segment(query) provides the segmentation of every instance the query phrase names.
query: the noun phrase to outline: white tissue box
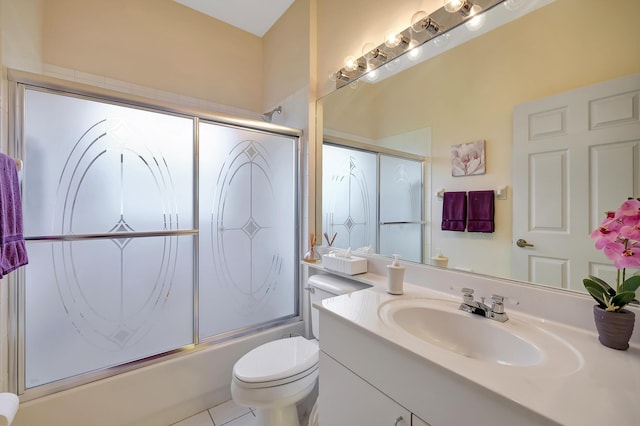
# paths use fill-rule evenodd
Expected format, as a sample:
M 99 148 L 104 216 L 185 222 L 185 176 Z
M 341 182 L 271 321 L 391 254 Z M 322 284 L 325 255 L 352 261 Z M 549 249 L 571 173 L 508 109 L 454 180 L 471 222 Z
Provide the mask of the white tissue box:
M 354 275 L 367 272 L 367 259 L 353 256 L 349 258 L 337 256 L 333 253 L 322 255 L 322 265 L 327 269 L 349 275 Z

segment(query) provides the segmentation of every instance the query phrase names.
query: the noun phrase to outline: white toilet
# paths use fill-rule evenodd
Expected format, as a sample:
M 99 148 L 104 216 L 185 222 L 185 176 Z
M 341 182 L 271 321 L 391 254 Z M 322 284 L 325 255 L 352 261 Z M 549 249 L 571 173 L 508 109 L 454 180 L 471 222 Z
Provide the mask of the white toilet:
M 319 346 L 317 340 L 308 340 L 300 336 L 271 341 L 250 351 L 237 361 L 234 366 L 231 387 L 233 401 L 240 406 L 256 407 L 257 426 L 299 426 L 296 404 L 311 393 L 318 377 Z M 368 287 L 367 285 L 328 275 L 312 275 L 308 281 L 311 304 L 319 300 L 347 293 Z M 319 338 L 318 321 L 319 314 L 317 309 L 311 309 L 311 323 L 314 337 Z

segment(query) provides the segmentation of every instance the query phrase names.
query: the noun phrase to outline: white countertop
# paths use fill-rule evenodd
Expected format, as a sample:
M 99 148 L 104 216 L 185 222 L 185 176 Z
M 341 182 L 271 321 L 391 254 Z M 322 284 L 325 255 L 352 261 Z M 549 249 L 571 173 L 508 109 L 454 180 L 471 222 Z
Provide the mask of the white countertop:
M 315 305 L 319 309 L 364 332 L 371 333 L 403 351 L 417 355 L 455 374 L 462 376 L 495 393 L 562 425 L 640 425 L 640 345 L 634 344 L 626 351 L 619 351 L 604 347 L 598 341 L 595 330 L 589 331 L 518 312 L 514 307 L 505 306 L 510 319 L 504 324 L 477 316 L 477 320 L 490 321 L 492 326 L 503 327 L 515 333 L 522 329 L 534 329 L 561 345 L 549 344 L 553 349 L 543 348 L 548 359 L 536 366 L 520 366 L 502 365 L 466 357 L 420 340 L 383 322 L 379 313 L 379 306 L 397 299 L 428 298 L 448 301 L 455 310 L 462 298 L 405 282 L 404 295 L 394 296 L 386 293 L 386 277 L 368 273 L 350 278 L 370 284 L 371 288 L 325 300 Z

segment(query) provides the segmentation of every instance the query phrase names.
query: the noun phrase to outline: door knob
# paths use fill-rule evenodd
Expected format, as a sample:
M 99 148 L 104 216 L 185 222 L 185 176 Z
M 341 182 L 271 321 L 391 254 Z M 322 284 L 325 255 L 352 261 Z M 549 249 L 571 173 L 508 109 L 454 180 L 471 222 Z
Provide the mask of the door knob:
M 407 426 L 407 423 L 401 416 L 397 418 L 394 424 L 394 426 Z
M 518 239 L 516 242 L 516 244 L 517 246 L 522 248 L 527 247 L 534 247 L 534 244 L 529 243 L 528 244 L 526 240 L 522 239 Z

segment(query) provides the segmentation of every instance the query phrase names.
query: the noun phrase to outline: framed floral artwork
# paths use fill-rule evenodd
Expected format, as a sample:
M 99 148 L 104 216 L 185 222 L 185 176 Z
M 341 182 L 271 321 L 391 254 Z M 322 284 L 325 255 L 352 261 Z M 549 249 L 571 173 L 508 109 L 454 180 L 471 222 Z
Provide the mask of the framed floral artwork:
M 465 176 L 485 174 L 486 170 L 485 161 L 485 140 L 480 140 L 469 143 L 454 145 L 451 147 L 452 167 L 452 176 Z

